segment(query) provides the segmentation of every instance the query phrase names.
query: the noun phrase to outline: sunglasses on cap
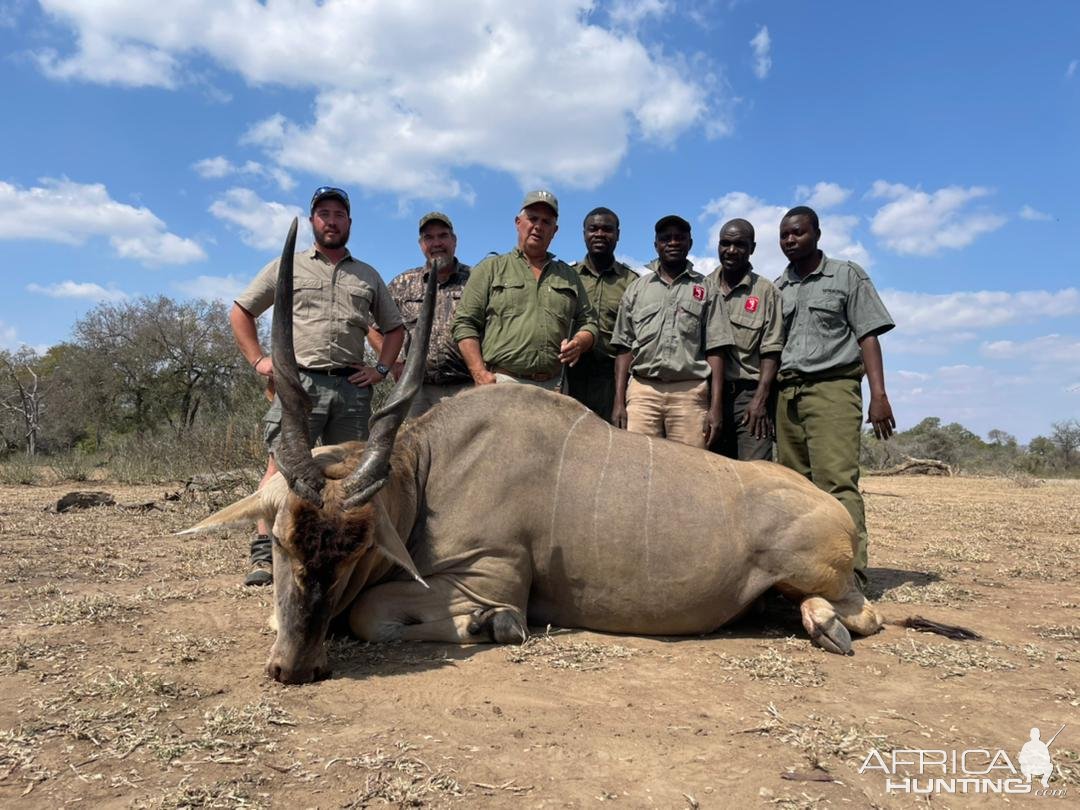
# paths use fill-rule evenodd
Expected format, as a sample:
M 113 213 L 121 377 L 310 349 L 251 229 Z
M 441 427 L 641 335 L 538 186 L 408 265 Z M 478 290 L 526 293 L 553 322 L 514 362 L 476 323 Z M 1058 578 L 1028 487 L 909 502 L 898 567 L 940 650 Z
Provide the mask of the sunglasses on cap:
M 321 198 L 332 196 L 340 198 L 348 211 L 350 207 L 350 203 L 348 193 L 340 188 L 329 186 L 321 186 L 315 190 L 311 199 L 311 205 L 312 209 Z

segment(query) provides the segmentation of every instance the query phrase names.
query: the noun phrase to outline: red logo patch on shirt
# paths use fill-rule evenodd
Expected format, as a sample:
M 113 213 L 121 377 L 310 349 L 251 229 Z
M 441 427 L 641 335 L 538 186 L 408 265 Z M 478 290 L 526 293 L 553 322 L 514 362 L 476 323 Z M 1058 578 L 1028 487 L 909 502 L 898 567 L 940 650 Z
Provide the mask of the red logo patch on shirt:
M 759 298 L 755 296 L 750 296 L 745 300 L 745 304 L 744 306 L 746 311 L 752 313 L 757 311 L 759 304 Z
M 698 285 L 694 285 L 692 290 L 693 298 L 697 301 L 701 301 L 705 300 L 706 294 L 705 287 Z

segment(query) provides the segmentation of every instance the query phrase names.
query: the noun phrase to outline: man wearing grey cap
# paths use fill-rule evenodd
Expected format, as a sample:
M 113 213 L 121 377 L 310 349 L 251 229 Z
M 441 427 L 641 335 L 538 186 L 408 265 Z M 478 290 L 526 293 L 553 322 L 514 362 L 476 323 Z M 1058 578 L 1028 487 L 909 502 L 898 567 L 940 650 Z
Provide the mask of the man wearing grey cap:
M 419 220 L 419 246 L 426 260 L 425 265 L 405 271 L 389 283 L 388 290 L 402 314 L 407 333 L 404 351 L 408 353 L 413 330 L 418 319 L 428 274 L 437 261 L 437 276 L 436 305 L 423 384 L 410 406 L 409 417 L 415 417 L 425 412 L 438 402 L 456 394 L 472 385 L 471 375 L 451 334 L 452 321 L 471 269 L 456 258 L 457 239 L 450 216 L 434 210 Z M 368 334 L 369 341 L 377 353 L 381 352 L 384 337 L 377 329 L 371 328 Z M 403 364 L 400 360 L 393 364 L 391 372 L 396 380 L 401 374 Z
M 700 448 L 708 447 L 720 436 L 722 423 L 722 391 L 725 349 L 734 344 L 731 327 L 718 292 L 687 260 L 692 243 L 690 223 L 677 215 L 667 215 L 655 224 L 655 247 L 659 257 L 648 265 L 652 271 L 631 282 L 622 298 L 611 342 L 616 351 L 615 376 L 616 389 L 611 422 L 632 432 L 667 438 Z
M 318 187 L 311 198 L 310 219 L 315 245 L 294 255 L 293 342 L 302 382 L 313 403 L 309 418 L 309 436 L 325 445 L 367 438 L 371 409 L 371 386 L 385 378 L 400 349 L 405 335 L 400 314 L 377 270 L 352 256 L 346 247 L 352 226 L 348 194 L 338 187 Z M 274 304 L 279 258 L 268 263 L 235 302 L 229 318 L 238 347 L 255 372 L 273 381 L 273 362 L 259 342 L 255 319 Z M 268 584 L 272 581 L 270 541 L 263 525 L 251 548 L 252 569 L 244 584 Z M 277 471 L 273 456 L 280 433 L 281 407 L 276 396 L 265 418 L 265 436 L 271 456 L 260 487 Z M 383 331 L 383 345 L 375 367 L 364 364 L 364 342 L 370 322 Z
M 547 250 L 557 230 L 558 201 L 550 191 L 540 190 L 527 193 L 515 221 L 518 239 L 516 248 L 505 254 L 488 257 L 475 266 L 465 287 L 453 324 L 453 334 L 476 385 L 500 382 L 526 383 L 560 391 L 563 367 L 574 363 L 593 346 L 597 334 L 595 314 L 577 273 Z

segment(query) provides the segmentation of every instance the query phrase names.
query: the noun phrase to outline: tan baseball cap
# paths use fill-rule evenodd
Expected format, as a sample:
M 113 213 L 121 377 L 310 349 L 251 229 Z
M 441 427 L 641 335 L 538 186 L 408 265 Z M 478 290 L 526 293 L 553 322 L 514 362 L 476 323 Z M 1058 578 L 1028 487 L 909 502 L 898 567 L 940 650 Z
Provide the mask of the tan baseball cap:
M 422 216 L 419 221 L 419 229 L 421 232 L 427 223 L 432 222 L 440 222 L 444 224 L 453 232 L 454 228 L 453 224 L 449 216 L 442 212 L 438 211 L 432 211 Z
M 543 203 L 549 206 L 558 217 L 558 201 L 554 194 L 546 190 L 535 190 L 527 193 L 522 203 L 521 208 L 523 209 L 535 204 Z

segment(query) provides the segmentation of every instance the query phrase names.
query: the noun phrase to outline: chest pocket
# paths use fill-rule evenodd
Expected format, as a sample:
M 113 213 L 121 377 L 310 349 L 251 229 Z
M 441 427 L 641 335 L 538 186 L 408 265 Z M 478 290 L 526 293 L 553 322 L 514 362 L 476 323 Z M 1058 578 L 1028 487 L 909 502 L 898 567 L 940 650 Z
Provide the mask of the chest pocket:
M 731 302 L 729 316 L 733 332 L 736 337 L 737 346 L 753 350 L 760 341 L 760 334 L 764 324 L 764 316 L 760 308 L 753 312 L 746 312 L 744 302 Z
M 560 334 L 567 335 L 578 307 L 577 296 L 578 290 L 574 285 L 558 277 L 551 279 L 543 292 L 543 304 L 545 311 L 553 317 L 560 325 Z
M 492 315 L 501 319 L 508 319 L 521 316 L 525 313 L 527 293 L 523 282 L 512 280 L 493 279 L 489 299 L 489 310 Z
M 705 303 L 691 300 L 679 304 L 678 320 L 678 327 L 680 335 L 688 339 L 699 340 L 701 335 L 702 320 L 705 307 Z
M 294 279 L 293 292 L 293 315 L 296 320 L 311 321 L 317 319 L 324 305 L 323 283 L 319 279 L 300 276 Z
M 807 306 L 813 320 L 813 325 L 824 333 L 830 333 L 846 330 L 847 326 L 845 313 L 846 297 L 842 291 L 825 289 L 819 292 L 807 301 Z
M 631 322 L 633 327 L 635 339 L 639 345 L 650 342 L 658 336 L 662 326 L 662 303 L 655 303 L 640 308 L 636 311 L 632 311 Z
M 357 285 L 342 285 L 339 298 L 339 305 L 344 311 L 340 314 L 348 324 L 359 329 L 366 329 L 371 320 L 371 310 L 374 294 L 369 287 Z

